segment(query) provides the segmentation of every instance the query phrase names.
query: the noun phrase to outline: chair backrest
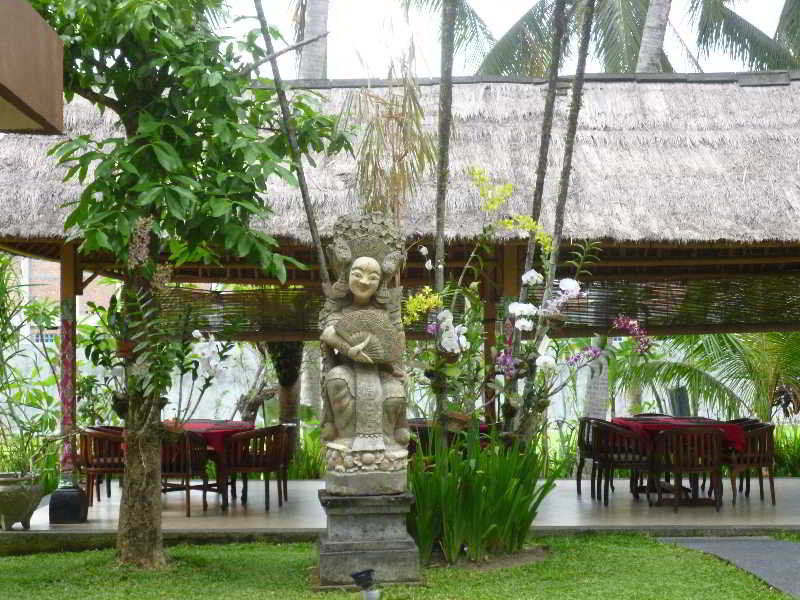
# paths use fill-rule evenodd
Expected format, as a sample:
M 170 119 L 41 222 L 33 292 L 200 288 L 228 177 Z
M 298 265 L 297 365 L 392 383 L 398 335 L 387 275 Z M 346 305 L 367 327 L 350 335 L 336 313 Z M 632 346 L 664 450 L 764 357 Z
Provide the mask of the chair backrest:
M 203 437 L 192 431 L 183 431 L 178 433 L 171 433 L 171 439 L 162 441 L 161 450 L 161 463 L 162 476 L 174 475 L 172 476 L 202 473 L 208 460 L 207 451 L 207 445 Z
M 581 417 L 579 421 L 577 439 L 577 446 L 581 455 L 585 457 L 592 457 L 593 450 L 594 426 L 596 422 L 609 423 L 603 420 L 589 417 Z
M 123 437 L 121 431 L 111 431 L 88 428 L 79 433 L 79 445 L 82 464 L 85 468 L 95 470 L 124 470 L 125 458 L 123 447 Z
M 225 455 L 226 463 L 231 470 L 242 468 L 246 469 L 275 471 L 287 466 L 289 458 L 289 438 L 287 429 L 283 424 L 235 434 L 225 440 Z
M 733 462 L 737 464 L 745 464 L 753 466 L 771 466 L 774 461 L 774 433 L 775 425 L 762 423 L 754 427 L 747 429 L 745 434 L 746 440 L 746 446 L 744 451 L 733 453 L 732 458 Z
M 712 427 L 692 426 L 691 427 L 670 429 L 661 432 L 654 438 L 654 457 L 656 462 L 662 469 L 683 472 L 698 472 L 717 468 L 721 465 L 722 457 L 723 434 L 721 430 Z
M 592 451 L 594 459 L 603 462 L 638 462 L 650 454 L 650 442 L 649 438 L 624 427 L 618 426 L 604 420 L 594 419 L 591 424 L 592 434 Z

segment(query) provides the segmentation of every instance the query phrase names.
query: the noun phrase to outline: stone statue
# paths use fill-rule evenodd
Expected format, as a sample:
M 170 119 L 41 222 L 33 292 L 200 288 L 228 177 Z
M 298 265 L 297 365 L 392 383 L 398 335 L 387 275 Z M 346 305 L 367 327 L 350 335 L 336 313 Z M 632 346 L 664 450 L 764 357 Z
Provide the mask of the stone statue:
M 406 490 L 406 467 L 409 432 L 407 421 L 403 359 L 405 340 L 401 317 L 402 287 L 391 286 L 404 261 L 403 240 L 388 218 L 377 213 L 341 217 L 334 226 L 334 238 L 329 250 L 331 266 L 337 280 L 324 290 L 326 300 L 320 315 L 323 362 L 322 435 L 327 444 L 327 469 L 326 488 L 330 494 L 347 495 L 399 494 Z

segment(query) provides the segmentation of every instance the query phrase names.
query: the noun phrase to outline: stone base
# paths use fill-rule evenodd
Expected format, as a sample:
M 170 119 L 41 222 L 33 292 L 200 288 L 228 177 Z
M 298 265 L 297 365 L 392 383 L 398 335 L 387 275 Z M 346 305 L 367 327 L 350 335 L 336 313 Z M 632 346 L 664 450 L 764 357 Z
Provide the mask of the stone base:
M 406 518 L 414 498 L 410 493 L 379 496 L 338 496 L 321 489 L 318 496 L 327 514 L 327 531 L 320 536 L 319 547 L 320 558 L 319 587 L 352 585 L 353 581 L 349 574 L 367 569 L 375 569 L 375 583 L 420 583 L 419 551 L 406 529 Z
M 330 495 L 345 496 L 363 496 L 404 494 L 407 490 L 407 470 L 386 472 L 381 471 L 341 473 L 333 471 L 326 471 L 326 490 Z
M 85 492 L 79 486 L 71 487 L 58 488 L 51 495 L 49 505 L 49 522 L 52 524 L 67 524 L 82 523 L 87 521 L 88 505 L 88 498 Z

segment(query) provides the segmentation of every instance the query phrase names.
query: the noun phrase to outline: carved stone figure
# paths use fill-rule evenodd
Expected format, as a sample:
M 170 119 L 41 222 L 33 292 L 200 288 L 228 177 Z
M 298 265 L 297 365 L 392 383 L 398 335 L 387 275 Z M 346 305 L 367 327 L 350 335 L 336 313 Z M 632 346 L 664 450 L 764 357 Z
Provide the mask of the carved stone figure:
M 328 472 L 326 486 L 329 493 L 343 495 L 362 495 L 400 493 L 406 490 L 406 466 L 409 431 L 407 422 L 403 361 L 405 341 L 401 317 L 402 288 L 391 285 L 404 260 L 403 241 L 389 219 L 377 213 L 342 217 L 335 225 L 333 242 L 329 248 L 330 260 L 336 281 L 324 290 L 326 301 L 320 315 L 323 362 L 322 435 L 327 444 Z

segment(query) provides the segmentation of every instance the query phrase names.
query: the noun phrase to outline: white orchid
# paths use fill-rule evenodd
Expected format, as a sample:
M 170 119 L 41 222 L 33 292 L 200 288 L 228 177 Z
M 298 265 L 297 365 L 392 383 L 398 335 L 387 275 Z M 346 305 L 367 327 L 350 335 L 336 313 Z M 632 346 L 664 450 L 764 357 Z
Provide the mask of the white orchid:
M 199 330 L 195 329 L 196 330 L 193 330 L 191 334 L 193 338 L 198 339 L 198 340 L 203 338 L 202 334 Z
M 430 271 L 433 269 L 433 265 L 431 260 L 429 258 L 427 261 L 426 259 L 425 266 L 424 264 L 426 270 Z
M 549 355 L 541 355 L 536 359 L 535 363 L 537 367 L 542 370 L 547 370 L 556 368 L 556 361 L 554 357 Z
M 523 284 L 528 285 L 535 285 L 543 282 L 544 279 L 542 275 L 533 268 L 522 275 L 522 280 Z
M 508 313 L 514 317 L 531 317 L 537 315 L 538 309 L 534 304 L 526 303 L 512 302 L 508 307 Z
M 419 253 L 423 256 L 427 257 L 429 253 L 428 249 L 424 246 L 420 246 L 419 249 Z
M 580 292 L 580 284 L 575 279 L 569 278 L 562 278 L 559 283 L 559 288 L 564 292 L 571 295 L 575 294 Z
M 515 320 L 514 326 L 521 331 L 533 331 L 534 324 L 532 320 L 525 318 L 519 318 Z

